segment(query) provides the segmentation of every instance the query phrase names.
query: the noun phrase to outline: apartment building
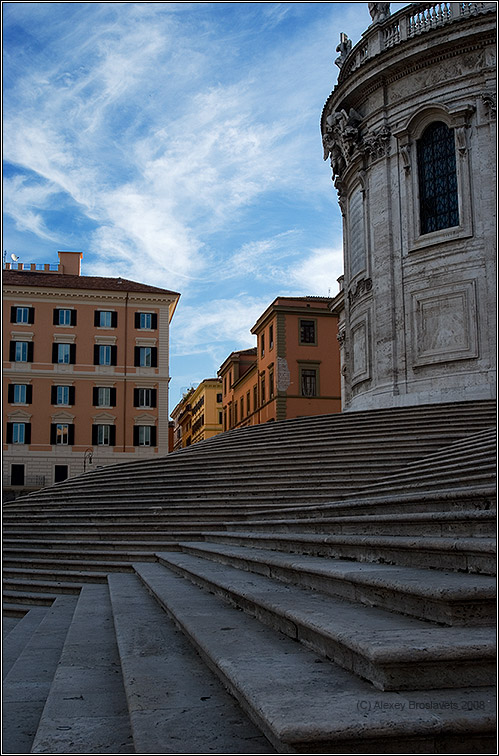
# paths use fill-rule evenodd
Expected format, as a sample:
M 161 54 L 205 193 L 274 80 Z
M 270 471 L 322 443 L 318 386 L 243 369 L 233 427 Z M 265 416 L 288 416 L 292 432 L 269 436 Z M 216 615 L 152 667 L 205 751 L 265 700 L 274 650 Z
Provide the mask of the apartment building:
M 53 483 L 96 467 L 148 456 L 167 454 L 168 449 L 169 326 L 180 295 L 175 292 L 124 279 L 81 275 L 81 252 L 59 252 L 59 265 L 7 264 L 3 272 L 4 407 L 4 434 L 3 457 L 4 489 L 16 492 Z
M 257 339 L 257 348 L 231 353 L 217 372 L 222 381 L 224 430 L 294 417 L 332 413 L 341 411 L 340 363 L 338 338 L 338 315 L 330 311 L 331 298 L 311 297 L 278 297 L 263 313 L 251 330 Z
M 184 394 L 181 400 L 170 413 L 174 423 L 174 450 L 188 446 L 221 433 L 223 429 L 222 408 L 222 393 L 221 380 L 217 378 L 210 378 L 202 381 L 196 388 L 192 388 Z

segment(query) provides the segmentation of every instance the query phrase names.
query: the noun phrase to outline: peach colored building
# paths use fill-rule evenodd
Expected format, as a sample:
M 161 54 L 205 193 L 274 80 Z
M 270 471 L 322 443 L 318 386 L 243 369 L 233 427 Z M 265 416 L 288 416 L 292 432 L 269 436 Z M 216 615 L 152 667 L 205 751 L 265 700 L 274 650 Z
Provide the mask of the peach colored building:
M 3 457 L 4 487 L 15 491 L 47 485 L 96 467 L 149 456 L 167 454 L 168 445 L 169 325 L 180 295 L 175 292 L 120 278 L 82 276 L 80 270 L 81 253 L 59 252 L 59 265 L 6 265 L 3 272 L 4 406 L 4 434 Z
M 171 416 L 174 422 L 174 450 L 187 446 L 209 438 L 222 432 L 223 428 L 222 421 L 222 387 L 220 378 L 210 378 L 202 381 L 195 389 L 191 388 L 171 412 Z
M 341 412 L 339 346 L 337 338 L 338 316 L 328 309 L 332 299 L 321 297 L 277 297 L 250 330 L 257 338 L 257 348 L 232 353 L 222 365 L 218 373 L 222 380 L 223 394 L 224 429 L 296 417 Z

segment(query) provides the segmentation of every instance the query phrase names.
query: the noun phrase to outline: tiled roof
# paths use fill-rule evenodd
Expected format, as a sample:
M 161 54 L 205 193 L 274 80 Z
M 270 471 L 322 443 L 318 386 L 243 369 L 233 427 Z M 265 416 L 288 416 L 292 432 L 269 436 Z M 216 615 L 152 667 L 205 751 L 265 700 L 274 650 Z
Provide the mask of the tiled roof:
M 3 282 L 7 285 L 15 285 L 79 289 L 111 290 L 115 291 L 122 290 L 148 293 L 169 294 L 180 297 L 179 293 L 161 288 L 121 278 L 69 275 L 56 273 L 24 271 L 3 270 Z

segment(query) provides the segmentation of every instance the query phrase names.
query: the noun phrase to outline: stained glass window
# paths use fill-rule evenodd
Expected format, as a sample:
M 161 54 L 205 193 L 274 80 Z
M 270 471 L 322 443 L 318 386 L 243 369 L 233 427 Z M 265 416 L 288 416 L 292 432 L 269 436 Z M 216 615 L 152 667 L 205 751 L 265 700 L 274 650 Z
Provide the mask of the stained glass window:
M 459 219 L 454 131 L 441 122 L 434 122 L 427 127 L 417 145 L 420 209 L 421 234 L 425 234 L 442 229 L 459 225 Z

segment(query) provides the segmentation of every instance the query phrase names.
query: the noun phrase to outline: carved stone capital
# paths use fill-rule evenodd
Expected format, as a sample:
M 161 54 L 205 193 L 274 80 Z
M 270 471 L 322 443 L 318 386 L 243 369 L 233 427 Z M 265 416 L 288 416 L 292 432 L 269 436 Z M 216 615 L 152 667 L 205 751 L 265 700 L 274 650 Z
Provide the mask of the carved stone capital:
M 363 139 L 363 151 L 373 160 L 383 157 L 389 154 L 391 149 L 391 130 L 385 125 L 367 135 Z
M 351 305 L 364 294 L 370 292 L 372 289 L 372 278 L 363 278 L 358 281 L 355 287 L 351 288 L 348 293 L 348 300 L 350 305 Z
M 485 91 L 481 93 L 481 97 L 485 107 L 488 115 L 491 120 L 496 119 L 496 93 L 494 92 Z

